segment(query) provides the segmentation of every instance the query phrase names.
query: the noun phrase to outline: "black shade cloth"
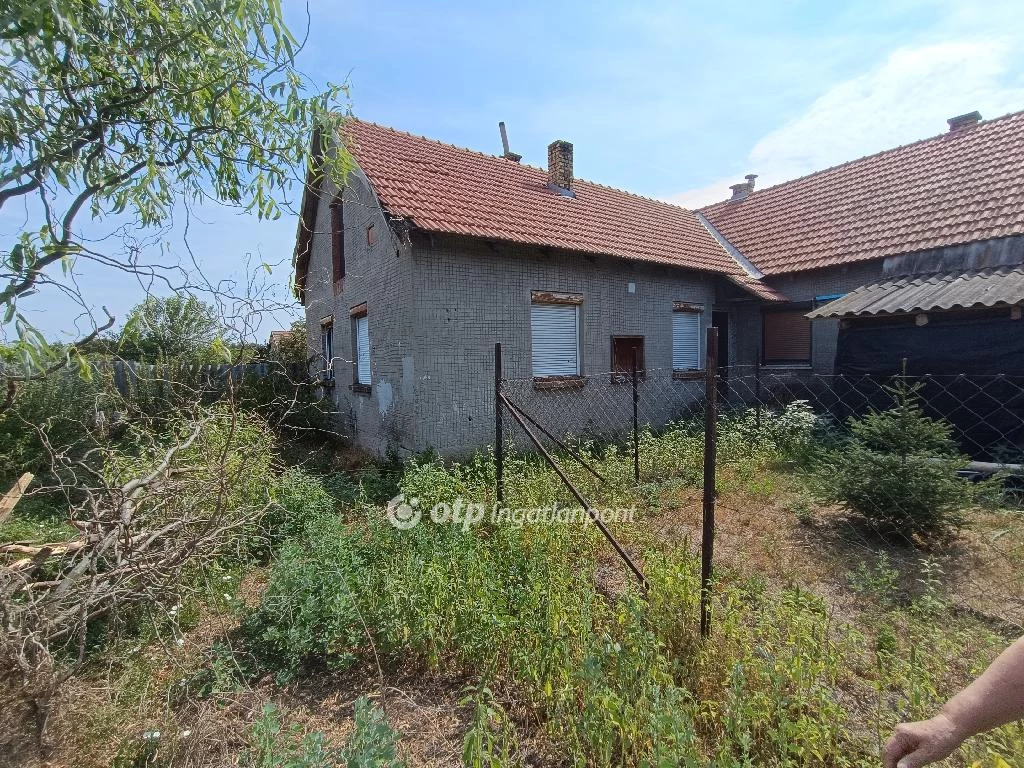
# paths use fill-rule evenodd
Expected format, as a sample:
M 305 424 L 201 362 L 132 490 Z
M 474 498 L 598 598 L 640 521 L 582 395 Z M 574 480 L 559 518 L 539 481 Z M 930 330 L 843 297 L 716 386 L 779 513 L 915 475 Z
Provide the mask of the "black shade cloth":
M 912 375 L 929 374 L 1005 375 L 1024 376 L 1024 321 L 996 318 L 934 322 L 921 326 L 909 324 L 840 328 L 835 365 L 837 373 L 856 374 L 896 374 L 901 372 L 902 360 L 907 360 L 907 373 Z
M 858 389 L 857 378 L 900 375 L 906 359 L 906 374 L 924 385 L 921 392 L 922 406 L 928 414 L 951 422 L 962 449 L 976 459 L 1019 460 L 1024 456 L 1024 321 L 997 318 L 944 320 L 921 326 L 907 324 L 866 326 L 839 329 L 835 371 L 846 379 L 843 386 Z M 869 399 L 872 407 L 884 409 L 892 402 L 876 390 Z

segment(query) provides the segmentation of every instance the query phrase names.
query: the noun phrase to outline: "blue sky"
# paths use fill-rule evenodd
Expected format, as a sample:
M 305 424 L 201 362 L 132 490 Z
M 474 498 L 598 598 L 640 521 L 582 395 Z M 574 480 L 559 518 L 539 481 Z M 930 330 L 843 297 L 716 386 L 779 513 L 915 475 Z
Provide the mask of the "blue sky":
M 477 150 L 500 153 L 497 121 L 506 121 L 512 147 L 529 164 L 544 165 L 547 144 L 557 137 L 574 142 L 575 175 L 691 207 L 727 197 L 729 185 L 757 172 L 759 187 L 944 131 L 946 118 L 978 108 L 987 119 L 1024 107 L 1024 3 L 927 0 L 877 2 L 625 3 L 597 2 L 470 2 L 422 3 L 312 0 L 307 4 L 286 2 L 285 11 L 296 34 L 310 33 L 297 65 L 316 82 L 349 80 L 353 110 L 360 117 Z M 189 246 L 209 278 L 245 280 L 246 264 L 278 263 L 268 281 L 285 299 L 296 223 L 292 216 L 270 223 L 210 206 L 196 212 L 189 226 Z M 78 280 L 91 308 L 105 304 L 120 318 L 144 293 L 137 280 L 90 266 L 81 268 Z M 85 326 L 80 311 L 50 294 L 24 304 L 32 319 L 52 337 Z M 180 225 L 153 239 L 146 258 L 189 263 Z M 255 332 L 261 338 L 290 320 L 287 312 L 264 318 Z M 10 233 L 13 221 L 4 216 L 0 236 Z

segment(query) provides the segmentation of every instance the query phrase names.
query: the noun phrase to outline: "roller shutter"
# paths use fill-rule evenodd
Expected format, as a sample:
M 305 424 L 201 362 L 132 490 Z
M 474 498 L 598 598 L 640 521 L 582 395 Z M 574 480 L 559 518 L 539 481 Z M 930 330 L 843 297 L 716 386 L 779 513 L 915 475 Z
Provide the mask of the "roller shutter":
M 808 310 L 802 309 L 763 312 L 764 363 L 808 363 L 811 359 L 811 321 L 805 316 Z
M 366 316 L 355 318 L 356 364 L 356 383 L 369 386 L 371 382 L 370 353 L 368 330 L 368 321 Z
M 533 377 L 566 376 L 580 375 L 579 352 L 579 305 L 553 304 L 532 304 L 531 309 L 532 366 Z
M 672 360 L 672 366 L 674 370 L 696 370 L 701 368 L 700 359 L 700 342 L 701 312 L 677 311 L 672 314 L 673 331 L 672 338 L 673 345 Z

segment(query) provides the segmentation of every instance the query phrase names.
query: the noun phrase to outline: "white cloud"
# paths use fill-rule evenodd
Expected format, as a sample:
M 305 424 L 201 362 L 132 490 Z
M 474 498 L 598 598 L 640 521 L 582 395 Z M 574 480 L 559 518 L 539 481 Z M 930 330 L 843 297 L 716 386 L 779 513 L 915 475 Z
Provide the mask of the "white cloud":
M 941 133 L 946 127 L 946 118 L 978 109 L 986 119 L 1024 108 L 1024 86 L 1019 77 L 1009 77 L 1010 65 L 1017 47 L 1013 41 L 1004 38 L 949 42 L 897 49 L 882 65 L 869 72 L 834 85 L 812 103 L 804 113 L 764 136 L 753 146 L 742 171 L 696 189 L 686 190 L 665 199 L 692 208 L 727 198 L 730 185 L 741 181 L 745 173 L 758 173 L 757 186 L 761 188 L 869 154 Z

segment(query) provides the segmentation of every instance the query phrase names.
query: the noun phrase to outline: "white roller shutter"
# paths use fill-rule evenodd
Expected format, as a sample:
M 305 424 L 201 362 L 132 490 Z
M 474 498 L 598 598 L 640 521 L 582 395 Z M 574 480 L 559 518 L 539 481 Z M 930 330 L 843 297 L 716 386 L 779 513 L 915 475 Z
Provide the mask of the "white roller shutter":
M 693 370 L 700 369 L 700 322 L 701 314 L 697 312 L 677 311 L 672 314 L 672 335 L 673 345 L 672 366 L 674 370 Z
M 371 382 L 370 351 L 368 329 L 368 320 L 366 316 L 355 318 L 356 360 L 356 383 L 369 386 Z
M 564 376 L 580 375 L 579 354 L 579 305 L 553 304 L 532 304 L 531 311 L 532 357 L 533 377 Z

